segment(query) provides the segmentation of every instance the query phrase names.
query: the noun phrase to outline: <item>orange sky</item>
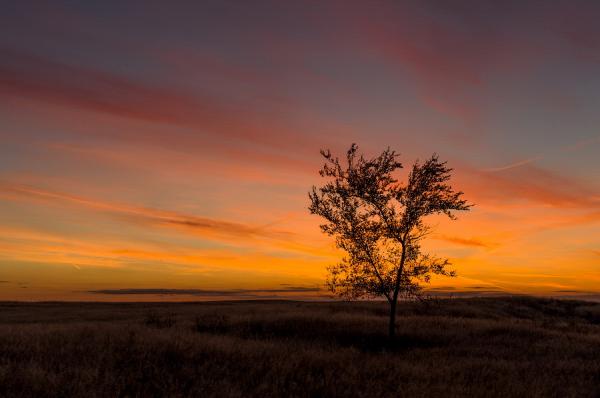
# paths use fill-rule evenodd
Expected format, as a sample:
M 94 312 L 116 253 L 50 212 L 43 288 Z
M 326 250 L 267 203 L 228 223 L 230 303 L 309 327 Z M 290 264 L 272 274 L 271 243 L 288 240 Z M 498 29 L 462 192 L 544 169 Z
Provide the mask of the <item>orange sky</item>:
M 539 7 L 518 2 L 466 1 L 448 5 L 441 2 L 330 2 L 288 3 L 260 1 L 251 5 L 241 2 L 141 6 L 134 2 L 32 4 L 25 2 L 9 6 L 0 21 L 0 300 L 179 300 L 272 297 L 322 298 L 326 266 L 340 257 L 331 240 L 320 233 L 317 218 L 308 214 L 308 189 L 319 182 L 320 147 L 340 153 L 354 141 L 370 156 L 391 145 L 405 165 L 436 152 L 454 168 L 454 183 L 476 207 L 457 221 L 429 220 L 437 228 L 425 246 L 435 254 L 452 258 L 459 277 L 435 279 L 430 287 L 436 291 L 486 294 L 498 292 L 596 297 L 600 292 L 600 112 L 600 56 L 599 7 L 589 3 L 559 2 Z

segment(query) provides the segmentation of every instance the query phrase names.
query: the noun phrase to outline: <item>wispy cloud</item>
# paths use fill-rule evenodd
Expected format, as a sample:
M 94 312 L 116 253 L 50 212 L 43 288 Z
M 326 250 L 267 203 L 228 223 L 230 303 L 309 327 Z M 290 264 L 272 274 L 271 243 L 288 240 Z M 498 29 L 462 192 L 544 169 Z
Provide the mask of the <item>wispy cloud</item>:
M 492 168 L 488 168 L 483 171 L 490 172 L 498 172 L 507 170 L 526 165 L 534 162 L 543 158 L 541 156 L 537 156 L 535 157 L 516 162 L 503 166 Z
M 597 210 L 600 206 L 599 188 L 579 180 L 575 177 L 563 175 L 551 170 L 527 162 L 519 167 L 507 168 L 501 172 L 489 173 L 466 165 L 460 168 L 463 175 L 461 183 L 464 190 L 474 196 L 474 201 L 487 201 L 492 200 L 497 203 L 509 204 L 520 200 L 524 200 L 559 208 L 579 208 L 591 210 Z
M 495 291 L 499 291 L 503 290 L 497 287 L 488 285 L 481 286 L 477 285 L 473 285 L 475 286 L 467 286 L 466 289 L 471 289 L 479 291 L 484 290 Z
M 580 140 L 575 142 L 575 143 L 562 147 L 561 149 L 565 151 L 576 151 L 586 147 L 590 145 L 599 144 L 600 144 L 600 136 L 596 136 L 589 138 Z
M 480 2 L 470 2 L 468 6 L 445 6 L 439 3 L 425 3 L 416 1 L 390 2 L 378 2 L 369 7 L 364 7 L 364 2 L 341 2 L 337 13 L 344 16 L 341 20 L 347 22 L 347 34 L 359 38 L 347 45 L 358 51 L 363 51 L 380 56 L 388 66 L 394 67 L 398 74 L 409 74 L 418 86 L 418 93 L 425 104 L 442 113 L 457 118 L 470 125 L 478 123 L 484 110 L 479 99 L 489 88 L 488 77 L 499 71 L 504 75 L 527 73 L 548 54 L 541 51 L 533 36 L 506 34 L 505 24 L 510 23 L 518 32 L 539 28 L 530 23 L 530 16 L 540 13 L 533 6 L 522 5 L 517 8 L 486 1 Z M 486 17 L 494 14 L 494 18 Z
M 158 226 L 184 229 L 208 238 L 243 238 L 247 239 L 258 238 L 288 238 L 294 234 L 286 231 L 278 231 L 266 226 L 254 226 L 211 218 L 191 215 L 170 211 L 135 206 L 119 203 L 112 203 L 95 200 L 90 198 L 23 185 L 0 182 L 0 196 L 4 196 L 9 198 L 14 197 L 75 205 L 97 211 L 104 212 L 127 219 L 133 222 Z
M 475 247 L 489 248 L 492 245 L 480 239 L 474 238 L 465 238 L 453 236 L 441 235 L 434 238 L 441 240 L 460 245 Z
M 579 140 L 571 144 L 561 146 L 552 150 L 546 152 L 542 155 L 535 156 L 530 158 L 519 161 L 502 166 L 490 168 L 483 169 L 483 171 L 488 172 L 499 172 L 512 169 L 523 166 L 531 164 L 537 161 L 542 160 L 552 154 L 552 155 L 557 154 L 563 152 L 571 152 L 576 151 L 591 145 L 600 143 L 600 136 L 596 136 L 591 138 L 583 139 Z
M 432 291 L 426 290 L 425 293 L 435 297 L 450 297 L 459 298 L 463 297 L 466 298 L 470 297 L 503 296 L 509 296 L 520 295 L 519 293 L 499 290 L 491 289 L 493 290 L 476 289 L 474 290 L 446 291 L 440 290 Z

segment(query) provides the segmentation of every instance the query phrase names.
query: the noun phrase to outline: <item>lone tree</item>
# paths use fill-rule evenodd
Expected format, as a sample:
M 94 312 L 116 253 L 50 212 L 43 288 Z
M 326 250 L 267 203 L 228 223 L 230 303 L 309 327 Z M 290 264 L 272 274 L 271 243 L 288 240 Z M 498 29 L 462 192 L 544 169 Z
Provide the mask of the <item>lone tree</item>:
M 455 220 L 455 211 L 468 211 L 472 205 L 461 198 L 464 193 L 454 191 L 449 182 L 452 170 L 439 160 L 436 154 L 422 163 L 415 162 L 409 174 L 406 184 L 400 184 L 393 174 L 402 166 L 395 151 L 386 148 L 377 158 L 367 159 L 357 153 L 358 145 L 352 144 L 343 163 L 328 150 L 321 152 L 326 162 L 319 175 L 330 179 L 321 188 L 313 187 L 309 195 L 311 202 L 309 209 L 311 213 L 323 217 L 326 221 L 321 226 L 322 231 L 336 238 L 336 246 L 348 254 L 337 264 L 330 267 L 327 285 L 332 292 L 349 299 L 384 296 L 390 304 L 389 336 L 392 340 L 395 335 L 396 308 L 399 297 L 415 297 L 421 290 L 420 283 L 429 282 L 432 274 L 455 276 L 455 272 L 447 269 L 450 264 L 449 260 L 422 253 L 420 243 L 430 229 L 424 222 L 425 217 L 434 214 L 443 214 Z

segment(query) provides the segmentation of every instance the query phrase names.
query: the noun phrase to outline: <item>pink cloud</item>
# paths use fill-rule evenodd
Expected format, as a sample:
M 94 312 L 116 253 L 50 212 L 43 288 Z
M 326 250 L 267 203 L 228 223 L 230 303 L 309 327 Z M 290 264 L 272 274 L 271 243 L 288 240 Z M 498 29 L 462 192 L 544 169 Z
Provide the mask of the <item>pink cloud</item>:
M 69 65 L 16 51 L 0 49 L 0 87 L 2 96 L 28 98 L 53 104 L 60 104 L 85 110 L 155 123 L 161 123 L 193 128 L 195 134 L 170 133 L 155 138 L 162 142 L 178 141 L 182 145 L 202 146 L 206 139 L 225 138 L 255 143 L 274 148 L 287 148 L 292 144 L 296 150 L 318 147 L 314 139 L 288 124 L 277 112 L 267 112 L 251 108 L 253 104 L 236 102 L 229 99 L 198 95 L 139 82 L 95 69 Z M 145 140 L 152 137 L 142 134 L 137 137 Z M 135 132 L 120 132 L 121 135 L 140 133 Z
M 515 201 L 524 200 L 539 204 L 561 208 L 600 209 L 600 204 L 598 187 L 591 186 L 580 181 L 575 177 L 565 176 L 547 169 L 533 165 L 529 162 L 522 162 L 516 167 L 503 167 L 493 171 L 478 170 L 470 166 L 463 165 L 459 167 L 456 174 L 459 181 L 457 185 L 470 195 L 473 201 L 492 202 L 497 205 L 509 205 Z

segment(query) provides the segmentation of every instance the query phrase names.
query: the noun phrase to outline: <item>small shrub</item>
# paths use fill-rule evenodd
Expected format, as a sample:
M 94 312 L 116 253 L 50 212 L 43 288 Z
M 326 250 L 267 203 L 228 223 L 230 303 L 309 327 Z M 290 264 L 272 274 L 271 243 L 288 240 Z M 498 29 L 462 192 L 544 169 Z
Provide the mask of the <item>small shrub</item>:
M 227 316 L 220 314 L 205 314 L 195 317 L 194 330 L 198 332 L 219 333 L 223 333 L 227 331 L 229 324 L 229 320 Z
M 146 315 L 144 322 L 145 325 L 149 327 L 153 327 L 161 329 L 164 328 L 170 328 L 175 325 L 176 321 L 174 314 L 170 313 L 162 314 L 163 315 L 153 311 L 149 311 Z
M 583 305 L 575 310 L 575 313 L 585 319 L 590 323 L 595 324 L 600 324 L 600 306 L 596 305 Z

